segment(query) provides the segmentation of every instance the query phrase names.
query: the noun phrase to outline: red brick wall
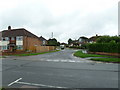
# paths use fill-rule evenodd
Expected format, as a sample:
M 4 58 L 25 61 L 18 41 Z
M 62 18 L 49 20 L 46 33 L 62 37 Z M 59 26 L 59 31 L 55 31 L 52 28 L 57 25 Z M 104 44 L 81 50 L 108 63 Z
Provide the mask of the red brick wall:
M 38 38 L 28 37 L 24 37 L 23 43 L 24 51 L 29 50 L 34 52 L 36 50 L 36 46 L 34 45 L 36 45 L 40 46 L 42 43 Z
M 120 53 L 111 53 L 99 52 L 88 52 L 91 54 L 95 54 L 104 55 L 115 56 L 120 57 Z

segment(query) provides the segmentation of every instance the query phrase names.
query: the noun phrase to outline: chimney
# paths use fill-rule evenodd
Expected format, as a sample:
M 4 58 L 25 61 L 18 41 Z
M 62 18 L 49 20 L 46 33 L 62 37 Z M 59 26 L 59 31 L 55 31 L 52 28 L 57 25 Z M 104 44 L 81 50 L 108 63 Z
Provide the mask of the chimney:
M 11 30 L 11 26 L 8 26 L 8 30 Z

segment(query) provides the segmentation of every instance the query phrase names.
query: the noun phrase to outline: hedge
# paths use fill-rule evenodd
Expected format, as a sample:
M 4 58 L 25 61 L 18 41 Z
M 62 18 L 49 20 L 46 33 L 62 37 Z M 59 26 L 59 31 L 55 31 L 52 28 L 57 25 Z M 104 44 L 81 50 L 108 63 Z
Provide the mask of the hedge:
M 71 46 L 68 48 L 80 49 L 82 48 L 79 46 Z
M 92 43 L 94 44 L 89 44 L 87 48 L 88 48 L 89 51 L 94 52 L 102 52 L 115 53 L 120 53 L 120 43 Z

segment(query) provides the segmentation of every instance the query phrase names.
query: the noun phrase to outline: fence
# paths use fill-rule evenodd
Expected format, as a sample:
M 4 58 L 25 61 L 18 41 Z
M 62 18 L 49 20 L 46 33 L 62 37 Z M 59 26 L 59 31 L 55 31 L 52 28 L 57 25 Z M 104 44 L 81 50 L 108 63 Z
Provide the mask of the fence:
M 56 50 L 56 47 L 54 46 L 36 46 L 34 51 L 28 51 L 30 52 L 26 51 L 21 51 L 7 52 L 0 52 L 0 56 L 3 55 L 12 55 L 21 54 L 34 53 L 47 52 L 51 51 Z
M 36 46 L 36 51 L 37 53 L 42 52 L 47 52 L 55 50 L 57 48 L 54 46 Z

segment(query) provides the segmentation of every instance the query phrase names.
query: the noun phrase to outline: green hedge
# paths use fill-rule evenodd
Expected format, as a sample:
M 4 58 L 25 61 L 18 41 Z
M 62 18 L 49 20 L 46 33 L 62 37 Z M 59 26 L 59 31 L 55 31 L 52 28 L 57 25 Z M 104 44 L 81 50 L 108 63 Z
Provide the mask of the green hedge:
M 71 46 L 68 48 L 80 49 L 82 48 L 79 46 Z
M 120 43 L 92 43 L 94 44 L 89 44 L 88 46 L 88 50 L 92 52 L 103 52 L 116 53 L 120 53 Z

